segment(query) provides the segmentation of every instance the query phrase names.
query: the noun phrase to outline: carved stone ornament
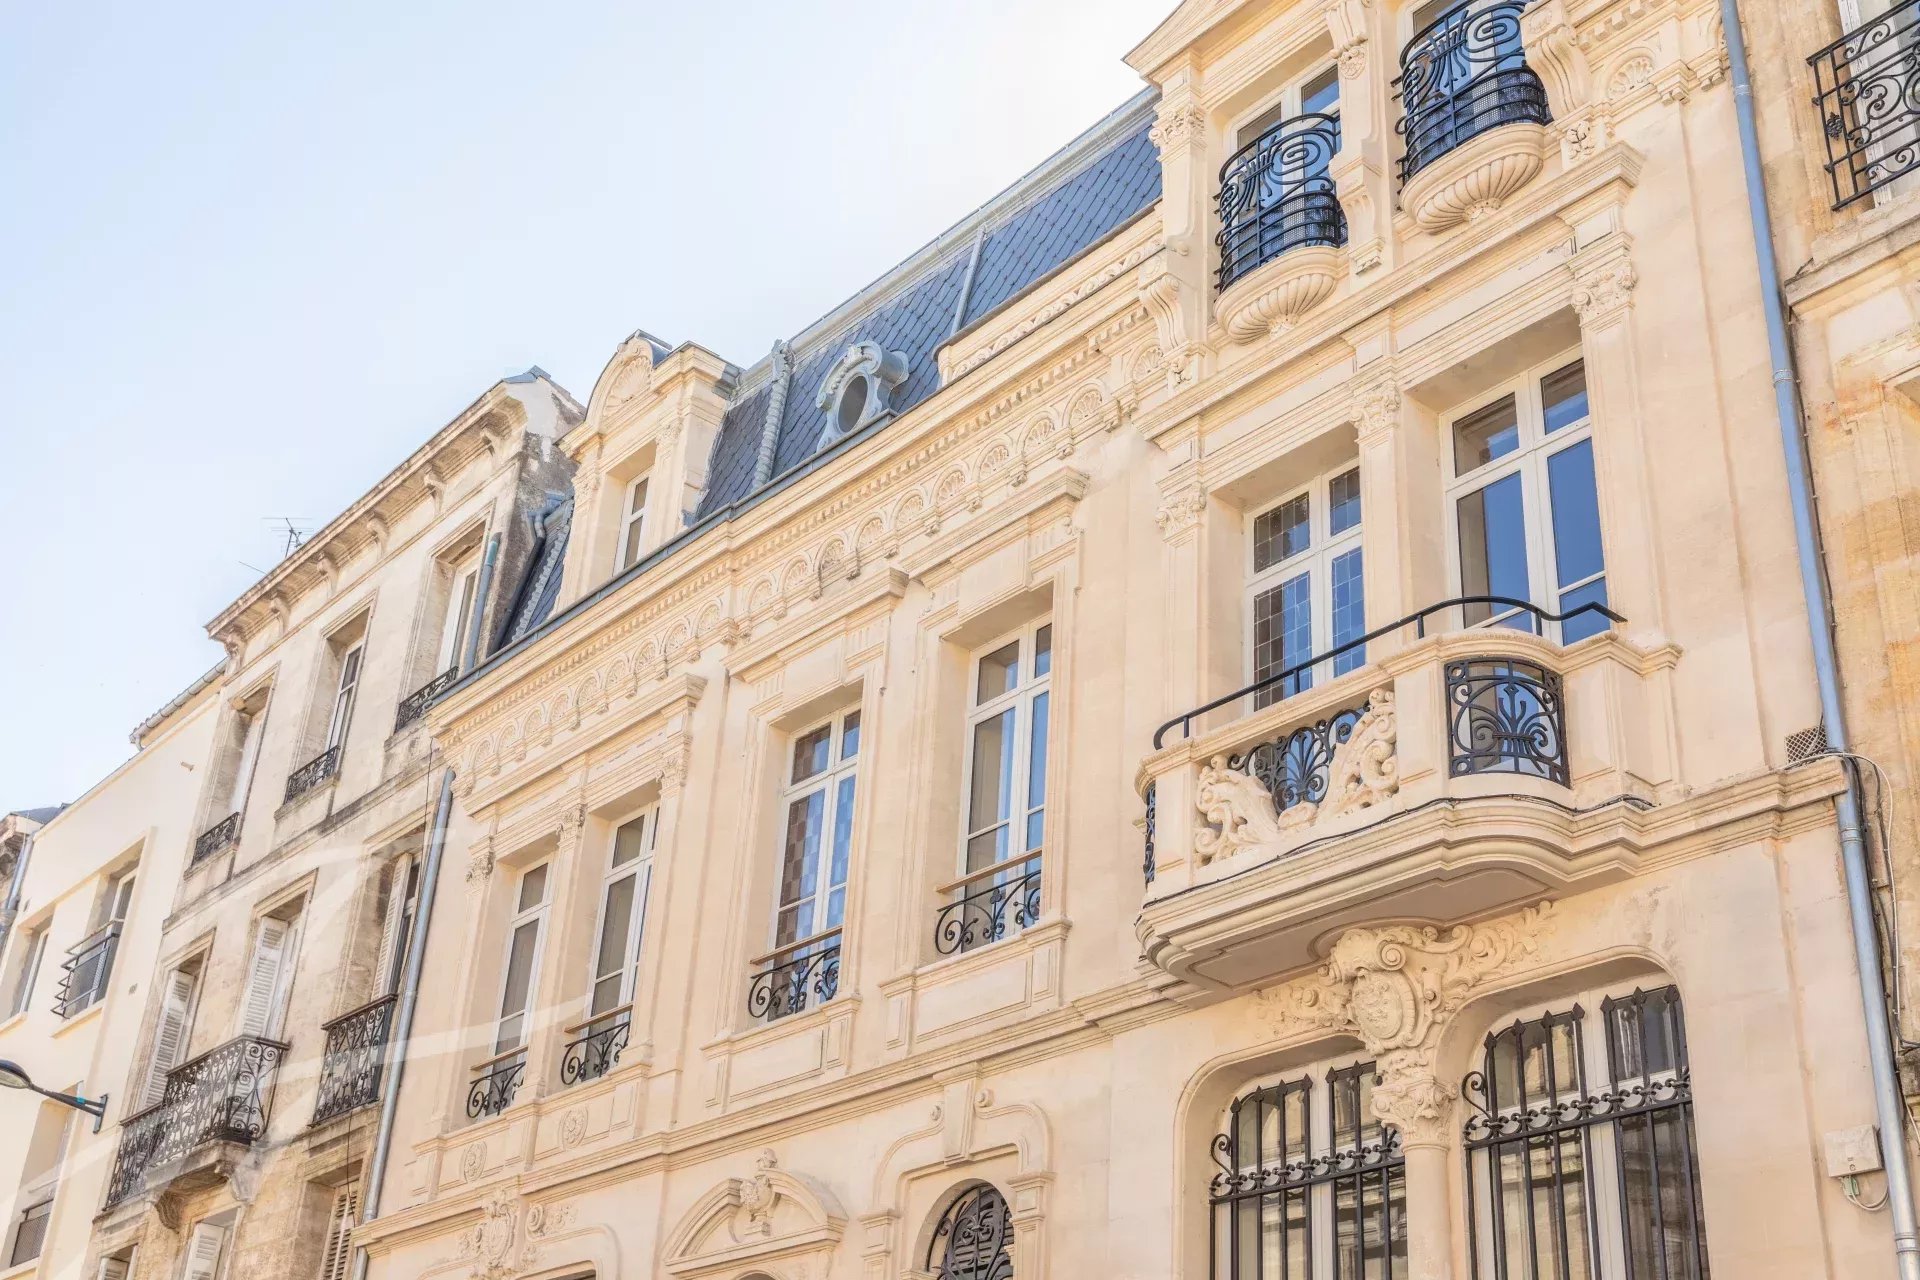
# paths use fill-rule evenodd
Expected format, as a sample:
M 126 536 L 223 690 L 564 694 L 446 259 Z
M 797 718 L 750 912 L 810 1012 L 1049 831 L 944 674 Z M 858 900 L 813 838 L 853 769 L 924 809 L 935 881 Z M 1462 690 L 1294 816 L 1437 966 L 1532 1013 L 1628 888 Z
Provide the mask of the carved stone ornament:
M 486 838 L 476 845 L 470 850 L 465 882 L 470 889 L 478 889 L 484 886 L 491 876 L 494 868 L 494 858 L 491 838 Z
M 1150 141 L 1164 158 L 1169 153 L 1198 143 L 1203 138 L 1206 121 L 1206 112 L 1195 103 L 1180 104 L 1163 104 L 1149 132 Z
M 1287 331 L 1332 294 L 1346 271 L 1345 251 L 1322 244 L 1291 248 L 1233 283 L 1218 299 L 1217 312 L 1230 337 L 1235 343 L 1246 344 Z
M 756 1160 L 756 1174 L 742 1181 L 740 1189 L 740 1204 L 746 1214 L 749 1231 L 763 1236 L 771 1232 L 771 1216 L 775 1200 L 775 1192 L 769 1174 L 778 1164 L 776 1153 L 766 1148 Z
M 1435 1074 L 1434 1065 L 1441 1035 L 1453 1017 L 1488 979 L 1536 952 L 1552 918 L 1552 904 L 1544 902 L 1510 917 L 1443 930 L 1433 926 L 1400 925 L 1351 929 L 1338 937 L 1320 974 L 1314 980 L 1260 993 L 1258 1013 L 1278 1035 L 1302 1023 L 1357 1035 L 1375 1061 L 1380 1078 L 1372 1095 L 1380 1119 L 1399 1130 L 1404 1142 L 1422 1144 L 1445 1142 L 1451 1129 L 1455 1094 Z
M 785 1276 L 822 1275 L 844 1229 L 847 1217 L 830 1190 L 780 1168 L 776 1155 L 767 1149 L 757 1158 L 752 1176 L 722 1181 L 688 1209 L 663 1243 L 661 1265 L 668 1275 L 695 1280 L 721 1280 L 762 1271 Z
M 1512 123 L 1487 131 L 1432 162 L 1404 182 L 1400 204 L 1423 230 L 1436 233 L 1462 223 L 1476 221 L 1500 208 L 1503 202 L 1539 173 L 1543 166 L 1546 131 L 1535 123 Z
M 562 1146 L 569 1149 L 576 1148 L 583 1142 L 586 1135 L 588 1116 L 585 1106 L 573 1106 L 562 1115 L 559 1136 Z
M 1355 392 L 1353 417 L 1358 426 L 1358 434 L 1363 437 L 1392 429 L 1399 424 L 1402 399 L 1398 385 L 1390 380 L 1383 380 L 1366 386 Z
M 1173 541 L 1195 529 L 1206 509 L 1207 499 L 1205 491 L 1197 487 L 1190 487 L 1172 496 L 1156 511 L 1156 520 L 1164 539 Z
M 1626 311 L 1630 305 L 1632 292 L 1637 283 L 1637 273 L 1631 262 L 1623 258 L 1582 274 L 1576 264 L 1576 284 L 1570 300 L 1584 326 L 1601 323 Z
M 458 1257 L 470 1264 L 468 1274 L 478 1280 L 503 1280 L 515 1270 L 512 1257 L 521 1211 L 519 1201 L 504 1187 L 496 1190 L 483 1205 L 481 1219 L 460 1236 Z
M 1365 72 L 1368 59 L 1366 39 L 1358 38 L 1343 46 L 1338 52 L 1337 57 L 1341 77 L 1347 79 L 1355 79 Z
M 818 442 L 821 446 L 892 413 L 891 394 L 908 376 L 907 358 L 903 352 L 888 351 L 872 340 L 853 343 L 827 372 L 816 398 L 816 407 L 831 414 Z
M 1329 767 L 1326 797 L 1320 804 L 1318 817 L 1331 817 L 1374 806 L 1392 797 L 1398 790 L 1397 753 L 1397 721 L 1392 690 L 1383 688 L 1372 691 L 1367 709 L 1353 727 L 1349 738 L 1336 749 Z

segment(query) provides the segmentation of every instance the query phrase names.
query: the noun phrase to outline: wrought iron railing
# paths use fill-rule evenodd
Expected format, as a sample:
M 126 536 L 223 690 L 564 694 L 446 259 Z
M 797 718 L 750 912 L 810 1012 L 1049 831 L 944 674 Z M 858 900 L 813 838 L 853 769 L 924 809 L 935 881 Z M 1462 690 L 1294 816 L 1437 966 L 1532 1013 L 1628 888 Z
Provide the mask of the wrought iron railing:
M 124 1121 L 106 1201 L 111 1207 L 141 1189 L 150 1173 L 164 1168 L 213 1143 L 252 1144 L 266 1132 L 275 1080 L 288 1046 L 283 1043 L 252 1036 L 240 1036 L 169 1071 L 161 1101 Z
M 1446 664 L 1446 691 L 1450 728 L 1450 772 L 1455 776 L 1494 772 L 1520 773 L 1567 785 L 1569 778 L 1561 675 L 1539 664 L 1511 657 L 1454 660 Z
M 1216 287 L 1224 291 L 1237 279 L 1288 250 L 1308 245 L 1338 246 L 1346 242 L 1345 219 L 1328 169 L 1340 143 L 1338 117 L 1312 113 L 1279 122 L 1232 156 L 1222 167 L 1217 205 L 1220 229 L 1216 236 L 1220 259 Z
M 288 776 L 283 803 L 291 803 L 330 779 L 337 773 L 341 752 L 340 746 L 335 745 L 301 766 Z
M 326 1040 L 316 1094 L 316 1102 L 311 1124 L 318 1125 L 378 1101 L 397 996 L 389 993 L 323 1024 Z
M 1157 824 L 1157 787 L 1155 782 L 1150 781 L 1147 785 L 1144 796 L 1145 817 L 1143 826 L 1144 839 L 1143 875 L 1146 885 L 1151 886 L 1156 875 L 1155 847 Z
M 837 993 L 841 954 L 841 930 L 835 927 L 770 952 L 753 960 L 747 1002 L 748 1016 L 754 1020 L 772 1021 L 832 1000 Z
M 234 842 L 237 838 L 241 819 L 241 813 L 237 811 L 228 815 L 200 835 L 196 840 L 189 868 L 197 865 Z
M 934 950 L 941 955 L 954 955 L 995 942 L 1038 921 L 1041 908 L 1041 853 L 1037 850 L 1021 856 L 1007 859 L 942 886 L 939 892 L 954 899 L 937 912 L 934 934 Z
M 458 681 L 460 673 L 457 665 L 440 673 L 400 701 L 397 708 L 394 729 L 396 733 L 419 721 L 438 697 Z
M 1828 172 L 1836 211 L 1861 199 L 1920 166 L 1920 0 L 1906 0 L 1809 57 L 1817 90 L 1814 100 L 1826 140 Z
M 8 1255 L 8 1266 L 20 1266 L 38 1259 L 43 1251 L 52 1207 L 52 1199 L 39 1199 L 23 1208 L 15 1217 L 12 1243 Z
M 71 1018 L 103 999 L 110 979 L 122 926 L 120 921 L 113 921 L 71 948 L 61 965 L 62 973 L 56 992 L 54 1012 L 63 1019 Z
M 1194 721 L 1206 714 L 1286 682 L 1318 666 L 1410 625 L 1416 628 L 1416 638 L 1425 638 L 1428 618 L 1451 610 L 1483 605 L 1513 611 L 1502 619 L 1500 625 L 1511 625 L 1524 615 L 1529 630 L 1536 635 L 1546 635 L 1548 624 L 1556 625 L 1592 612 L 1618 625 L 1626 621 L 1622 616 L 1593 601 L 1556 615 L 1516 597 L 1488 596 L 1461 596 L 1437 602 L 1254 682 L 1175 717 L 1156 728 L 1152 741 L 1154 751 L 1162 749 L 1168 732 L 1178 727 L 1183 738 L 1191 736 Z
M 465 1112 L 470 1120 L 497 1115 L 510 1106 L 525 1075 L 527 1063 L 525 1049 L 520 1048 L 490 1059 L 476 1066 L 476 1078 L 470 1083 Z
M 1406 140 L 1400 175 L 1403 182 L 1446 153 L 1495 128 L 1514 123 L 1547 124 L 1551 118 L 1543 83 L 1526 62 L 1519 22 L 1526 0 L 1503 0 L 1499 3 L 1471 9 L 1462 5 L 1416 34 L 1402 50 L 1400 75 L 1394 82 L 1404 110 L 1398 128 Z
M 626 1004 L 594 1019 L 566 1028 L 566 1034 L 578 1036 L 566 1044 L 563 1050 L 561 1068 L 561 1082 L 568 1086 L 600 1078 L 616 1067 L 630 1039 L 632 1006 Z

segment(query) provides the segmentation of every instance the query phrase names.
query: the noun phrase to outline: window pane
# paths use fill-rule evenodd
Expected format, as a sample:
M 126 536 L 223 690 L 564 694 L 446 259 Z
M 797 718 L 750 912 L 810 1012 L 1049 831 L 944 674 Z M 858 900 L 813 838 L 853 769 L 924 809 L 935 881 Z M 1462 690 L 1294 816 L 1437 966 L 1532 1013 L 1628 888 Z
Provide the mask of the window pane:
M 501 1009 L 503 1020 L 501 1037 L 504 1042 L 510 1038 L 504 1021 L 525 1012 L 528 1004 L 534 956 L 539 930 L 538 921 L 529 921 L 517 927 L 511 935 Z M 496 1051 L 512 1047 L 517 1040 L 499 1045 Z
M 546 864 L 542 864 L 529 870 L 521 879 L 517 907 L 517 911 L 525 911 L 545 901 L 548 869 Z
M 1277 587 L 1261 593 L 1255 600 L 1255 680 L 1263 679 L 1311 657 L 1311 607 L 1309 574 L 1300 574 Z M 1260 706 L 1310 687 L 1313 673 L 1309 669 L 1301 671 L 1263 692 Z
M 794 743 L 791 782 L 798 783 L 823 771 L 830 762 L 831 738 L 832 729 L 829 723 L 798 738 Z
M 1560 624 L 1562 644 L 1571 644 L 1609 629 L 1610 623 L 1605 616 L 1596 612 L 1587 612 L 1568 619 Z M 1588 603 L 1607 605 L 1606 579 L 1602 577 L 1560 594 L 1558 613 L 1567 613 Z
M 624 824 L 617 830 L 611 861 L 612 866 L 623 866 L 641 856 L 645 852 L 646 820 L 642 818 Z
M 855 779 L 850 775 L 839 780 L 835 804 L 835 817 L 832 854 L 828 882 L 830 886 L 843 886 L 847 881 L 855 796 Z M 828 925 L 839 922 L 836 918 L 827 920 Z
M 1035 634 L 1035 646 L 1034 675 L 1036 679 L 1051 672 L 1051 624 L 1039 627 Z
M 1602 572 L 1603 559 L 1591 441 L 1582 441 L 1551 456 L 1547 461 L 1558 586 L 1565 587 Z
M 987 702 L 1012 690 L 1018 684 L 1019 641 L 1015 640 L 980 660 L 976 687 L 976 705 Z
M 1329 568 L 1329 599 L 1332 644 L 1336 647 L 1354 640 L 1365 633 L 1362 549 L 1357 548 L 1332 559 Z M 1355 669 L 1365 663 L 1365 646 L 1359 646 L 1335 657 L 1332 666 L 1336 676 Z
M 1333 478 L 1329 486 L 1329 534 L 1337 535 L 1361 524 L 1360 474 L 1355 468 Z
M 1545 431 L 1550 434 L 1564 427 L 1584 421 L 1589 416 L 1589 409 L 1583 362 L 1576 362 L 1547 376 L 1541 383 Z
M 784 906 L 810 899 L 817 889 L 820 844 L 824 819 L 825 791 L 816 791 L 791 802 L 789 809 L 778 902 Z
M 1339 79 L 1337 66 L 1332 66 L 1306 82 L 1301 91 L 1302 111 L 1306 113 L 1331 113 L 1337 106 L 1339 95 Z
M 639 556 L 639 550 L 644 527 L 644 518 L 636 518 L 627 524 L 623 536 L 621 551 L 621 567 L 625 568 L 635 563 Z
M 1043 834 L 1049 725 L 1049 694 L 1043 693 L 1033 700 L 1032 725 L 1028 771 L 1028 789 L 1025 849 L 1033 850 L 1041 847 Z
M 861 715 L 857 710 L 848 714 L 843 721 L 841 755 L 842 760 L 851 759 L 857 755 L 860 743 Z
M 1459 499 L 1458 513 L 1462 592 L 1466 596 L 1494 595 L 1523 600 L 1531 599 L 1526 560 L 1526 538 L 1521 476 L 1514 473 Z M 1494 606 L 1474 605 L 1465 609 L 1468 624 L 1484 621 L 1496 613 Z
M 1310 495 L 1302 494 L 1256 517 L 1254 531 L 1254 568 L 1257 573 L 1310 548 Z
M 968 870 L 974 870 L 998 860 L 1005 852 L 1005 822 L 1009 816 L 1012 789 L 1016 712 L 1010 709 L 974 726 L 971 789 L 968 813 L 968 829 L 973 835 L 968 844 Z
M 626 965 L 626 948 L 631 923 L 635 878 L 629 874 L 607 886 L 604 900 L 603 921 L 595 961 L 595 977 L 617 973 Z
M 1519 446 L 1517 412 L 1514 397 L 1508 396 L 1454 423 L 1453 431 L 1455 444 L 1455 474 L 1464 475 L 1493 460 L 1514 452 Z

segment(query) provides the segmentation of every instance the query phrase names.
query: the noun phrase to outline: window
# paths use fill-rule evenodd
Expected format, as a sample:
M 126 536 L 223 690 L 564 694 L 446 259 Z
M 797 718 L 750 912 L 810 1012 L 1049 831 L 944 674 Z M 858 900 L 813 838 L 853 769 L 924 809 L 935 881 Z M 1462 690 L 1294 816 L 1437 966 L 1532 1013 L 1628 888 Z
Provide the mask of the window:
M 398 992 L 414 924 L 419 887 L 420 865 L 411 855 L 394 859 L 382 876 L 381 932 L 378 945 L 376 978 L 377 994 L 386 995 Z
M 141 1108 L 157 1105 L 164 1097 L 168 1075 L 186 1056 L 197 1000 L 200 960 L 196 959 L 169 972 L 162 985 L 151 1052 L 140 1104 Z
M 1488 129 L 1515 122 L 1547 123 L 1548 113 L 1544 91 L 1537 77 L 1527 68 L 1519 18 L 1525 0 L 1430 0 L 1413 11 L 1410 39 L 1402 53 L 1399 86 L 1404 114 L 1401 128 L 1407 142 L 1402 164 L 1402 181 L 1439 157 Z
M 1317 477 L 1305 487 L 1252 517 L 1248 589 L 1253 681 L 1265 680 L 1365 634 L 1360 474 L 1356 467 Z M 1255 694 L 1256 710 L 1311 687 L 1315 668 L 1309 665 Z M 1363 645 L 1334 656 L 1329 666 L 1336 677 L 1365 664 Z
M 1256 114 L 1240 123 L 1234 133 L 1236 150 L 1221 169 L 1217 206 L 1219 262 L 1216 283 L 1223 291 L 1241 277 L 1288 250 L 1311 244 L 1337 245 L 1345 242 L 1345 221 L 1328 172 L 1340 145 L 1338 68 L 1330 65 L 1291 85 Z
M 27 1206 L 17 1216 L 13 1226 L 12 1241 L 9 1251 L 9 1266 L 20 1266 L 39 1258 L 44 1247 L 47 1229 L 54 1201 L 50 1198 Z
M 95 1280 L 129 1280 L 136 1251 L 136 1246 L 129 1245 L 114 1255 L 102 1258 L 95 1275 Z
M 294 971 L 293 956 L 297 946 L 296 909 L 288 908 L 276 914 L 261 917 L 257 923 L 240 1010 L 239 1035 L 271 1039 L 279 1039 L 287 995 Z
M 65 1105 L 49 1101 L 36 1107 L 33 1124 L 25 1135 L 9 1134 L 16 1142 L 24 1135 L 22 1163 L 20 1169 L 18 1206 L 9 1227 L 6 1257 L 9 1265 L 21 1265 L 42 1256 L 57 1186 L 63 1167 L 75 1113 Z M 63 1091 L 75 1092 L 77 1087 Z
M 335 1192 L 329 1214 L 319 1280 L 347 1280 L 351 1271 L 352 1251 L 352 1232 L 359 1210 L 358 1187 L 350 1185 Z
M 657 810 L 650 809 L 616 829 L 604 881 L 590 977 L 589 1020 L 594 1022 L 622 1012 L 631 1004 L 635 992 L 657 824 Z
M 194 1226 L 185 1250 L 185 1262 L 181 1280 L 218 1280 L 225 1251 L 224 1247 L 229 1231 L 228 1226 L 204 1221 Z
M 1281 96 L 1252 118 L 1239 125 L 1236 131 L 1236 148 L 1243 148 L 1254 142 L 1277 124 L 1303 114 L 1324 114 L 1338 119 L 1339 79 L 1337 65 L 1330 65 L 1295 84 L 1288 86 Z M 1337 125 L 1334 143 L 1337 148 Z
M 1704 1280 L 1708 1276 L 1681 1000 L 1671 986 L 1599 999 L 1599 1033 L 1590 1035 L 1582 1001 L 1536 1012 L 1486 1036 L 1482 1066 L 1467 1076 L 1462 1092 L 1476 1112 L 1465 1125 L 1472 1275 L 1522 1280 Z
M 436 675 L 459 670 L 463 664 L 472 623 L 479 571 L 477 563 L 470 562 L 454 570 L 434 671 Z
M 1539 604 L 1555 614 L 1608 603 L 1584 364 L 1576 359 L 1530 375 L 1492 400 L 1455 417 L 1449 424 L 1455 540 L 1462 596 L 1493 596 Z M 1488 623 L 1533 629 L 1533 618 L 1519 609 L 1501 603 L 1466 606 L 1468 625 Z M 1592 610 L 1557 624 L 1559 640 L 1567 645 L 1607 629 L 1607 617 Z
M 266 695 L 262 693 L 237 710 L 233 733 L 239 746 L 221 814 L 235 814 L 243 811 L 259 755 L 266 719 Z
M 928 1249 L 925 1272 L 938 1280 L 1015 1280 L 1012 1250 L 1014 1232 L 1010 1212 L 1001 1192 L 990 1184 L 976 1184 L 955 1198 L 934 1228 Z
M 857 764 L 861 745 L 861 711 L 843 712 L 794 736 L 781 796 L 785 815 L 773 920 L 774 949 L 752 961 L 748 1008 L 751 1017 L 775 1019 L 833 999 L 837 991 L 855 808 Z
M 341 746 L 345 739 L 352 713 L 360 675 L 365 642 L 354 642 L 345 651 L 340 660 L 335 694 L 333 700 L 324 750 L 330 751 Z
M 1212 1147 L 1219 1169 L 1209 1182 L 1214 1280 L 1402 1280 L 1407 1274 L 1404 1161 L 1396 1134 L 1383 1125 L 1371 1106 L 1376 1074 L 1372 1061 L 1337 1063 L 1256 1087 L 1235 1100 Z
M 124 922 L 129 915 L 135 883 L 135 869 L 130 868 L 112 875 L 104 888 L 96 905 L 95 922 L 96 929 Z
M 25 1012 L 29 1007 L 38 972 L 48 944 L 48 927 L 43 924 L 32 929 L 23 931 L 16 952 L 18 963 L 6 1008 L 7 1016 L 11 1017 Z
M 649 478 L 643 475 L 632 482 L 626 490 L 620 522 L 618 559 L 615 568 L 617 572 L 630 566 L 639 560 L 645 529 Z
M 527 1040 L 528 1020 L 540 956 L 547 907 L 549 864 L 539 864 L 522 873 L 516 889 L 515 913 L 510 923 L 494 1049 L 496 1056 L 520 1049 Z

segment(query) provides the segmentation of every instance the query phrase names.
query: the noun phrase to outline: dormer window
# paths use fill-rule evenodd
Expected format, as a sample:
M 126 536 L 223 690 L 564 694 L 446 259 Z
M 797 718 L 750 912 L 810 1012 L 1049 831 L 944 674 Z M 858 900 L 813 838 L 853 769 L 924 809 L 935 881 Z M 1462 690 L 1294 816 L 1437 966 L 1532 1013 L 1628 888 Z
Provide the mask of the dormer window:
M 906 356 L 898 351 L 889 352 L 873 341 L 853 343 L 824 378 L 816 402 L 818 408 L 832 415 L 816 446 L 821 448 L 846 435 L 892 415 L 896 411 L 891 403 L 892 394 L 907 376 Z
M 616 573 L 625 569 L 639 560 L 645 528 L 648 490 L 648 477 L 644 475 L 631 482 L 626 491 L 621 518 L 618 562 L 615 567 Z

